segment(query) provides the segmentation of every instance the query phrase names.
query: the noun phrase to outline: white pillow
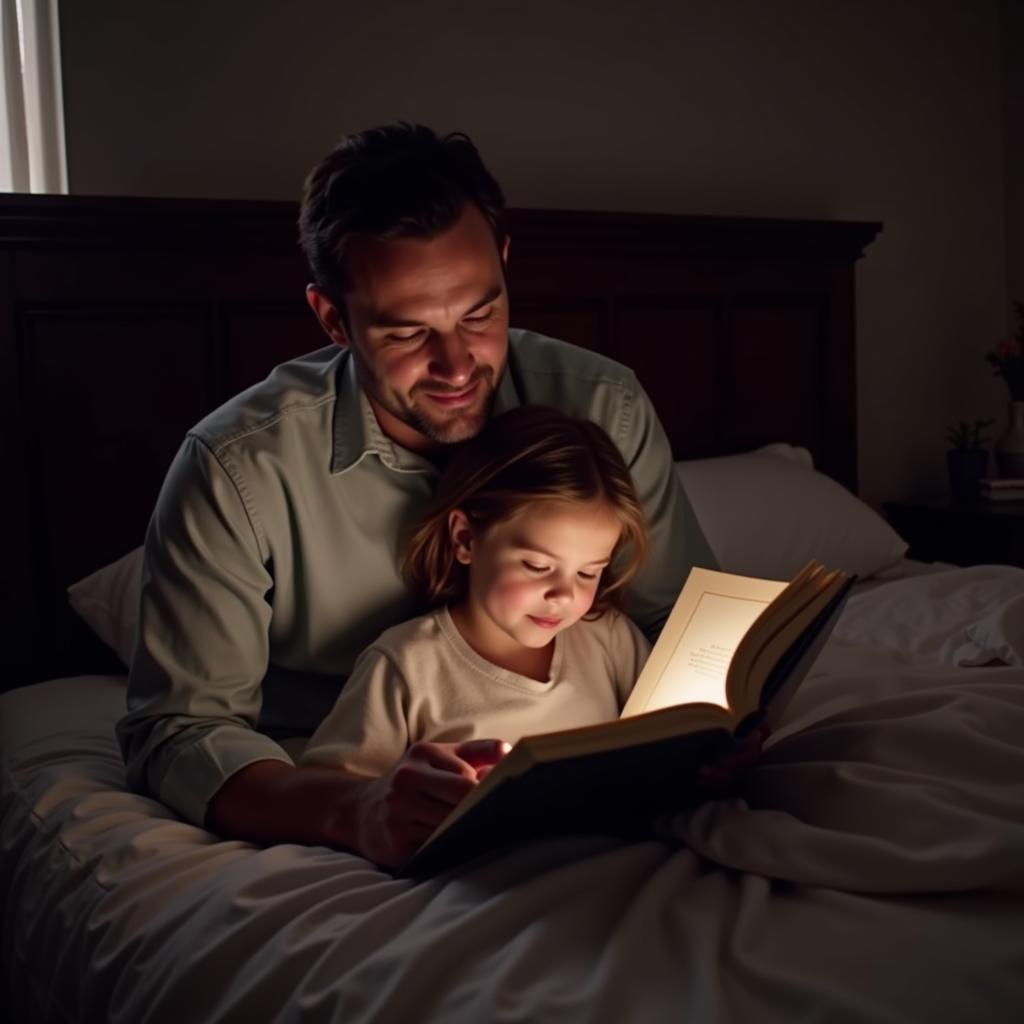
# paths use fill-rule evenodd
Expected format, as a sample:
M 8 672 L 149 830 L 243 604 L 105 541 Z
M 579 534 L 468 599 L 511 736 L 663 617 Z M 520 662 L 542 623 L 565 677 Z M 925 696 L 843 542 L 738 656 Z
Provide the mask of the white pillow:
M 780 443 L 746 454 L 676 463 L 676 468 L 710 547 L 724 571 L 779 580 L 790 579 L 812 557 L 827 565 L 866 578 L 900 561 L 909 546 L 880 515 L 831 478 L 816 471 L 809 451 Z
M 126 667 L 130 666 L 137 627 L 141 581 L 142 551 L 141 545 L 113 563 L 102 568 L 70 586 L 67 591 L 71 606 L 106 644 L 114 650 Z

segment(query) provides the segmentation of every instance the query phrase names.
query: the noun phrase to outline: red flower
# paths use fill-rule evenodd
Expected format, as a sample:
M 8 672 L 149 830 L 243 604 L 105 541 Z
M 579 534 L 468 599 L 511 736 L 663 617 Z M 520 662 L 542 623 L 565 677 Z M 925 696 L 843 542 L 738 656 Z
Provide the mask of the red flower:
M 985 355 L 986 361 L 992 366 L 994 374 L 1003 378 L 1007 383 L 1012 401 L 1024 401 L 1024 303 L 1015 302 L 1015 308 L 1019 324 L 1019 330 L 1016 338 L 1009 339 L 1001 343 L 992 351 Z

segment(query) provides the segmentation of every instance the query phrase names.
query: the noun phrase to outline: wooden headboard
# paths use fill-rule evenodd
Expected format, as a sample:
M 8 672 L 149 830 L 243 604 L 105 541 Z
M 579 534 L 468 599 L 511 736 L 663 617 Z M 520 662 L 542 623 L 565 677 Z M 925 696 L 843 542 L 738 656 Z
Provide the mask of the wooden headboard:
M 1 522 L 9 544 L 4 575 L 5 669 L 0 689 L 62 674 L 118 669 L 117 662 L 67 607 L 65 587 L 141 543 L 152 506 L 169 462 L 188 427 L 229 396 L 264 376 L 275 363 L 326 343 L 302 296 L 308 276 L 296 242 L 296 206 L 286 203 L 7 196 L 0 199 L 0 373 L 7 396 L 0 404 L 3 478 L 8 481 Z M 856 491 L 854 263 L 879 230 L 880 224 L 515 210 L 510 213 L 512 322 L 607 353 L 634 368 L 658 407 L 678 459 L 724 454 L 782 440 L 810 448 L 820 468 Z

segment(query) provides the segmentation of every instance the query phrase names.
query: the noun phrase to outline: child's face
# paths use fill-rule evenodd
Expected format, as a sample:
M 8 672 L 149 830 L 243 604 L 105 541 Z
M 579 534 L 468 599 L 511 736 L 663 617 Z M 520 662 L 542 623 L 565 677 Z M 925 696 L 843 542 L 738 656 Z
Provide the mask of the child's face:
M 621 523 L 605 503 L 571 504 L 548 502 L 537 505 L 510 521 L 495 524 L 481 533 L 474 528 L 459 509 L 451 514 L 450 527 L 458 560 L 469 567 L 469 594 L 461 609 L 462 618 L 473 634 L 466 638 L 483 654 L 495 660 L 518 647 L 541 648 L 549 644 L 557 633 L 570 627 L 591 609 L 603 569 L 607 566 L 620 535 Z

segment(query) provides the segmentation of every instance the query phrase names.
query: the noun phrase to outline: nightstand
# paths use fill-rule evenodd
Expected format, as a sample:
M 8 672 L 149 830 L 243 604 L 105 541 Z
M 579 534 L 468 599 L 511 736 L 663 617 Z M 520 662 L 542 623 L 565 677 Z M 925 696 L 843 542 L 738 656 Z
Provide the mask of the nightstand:
M 947 497 L 888 503 L 884 506 L 885 514 L 895 530 L 909 543 L 908 557 L 926 561 L 940 561 L 963 565 L 995 563 L 1024 567 L 1024 501 L 1016 502 L 954 501 Z

